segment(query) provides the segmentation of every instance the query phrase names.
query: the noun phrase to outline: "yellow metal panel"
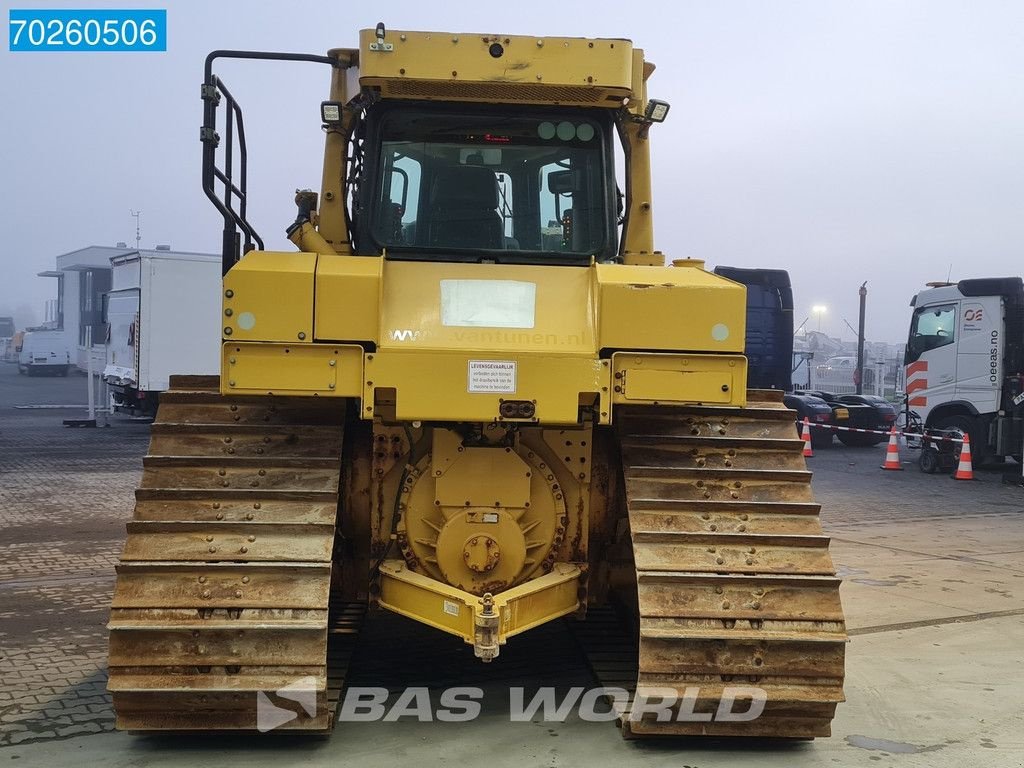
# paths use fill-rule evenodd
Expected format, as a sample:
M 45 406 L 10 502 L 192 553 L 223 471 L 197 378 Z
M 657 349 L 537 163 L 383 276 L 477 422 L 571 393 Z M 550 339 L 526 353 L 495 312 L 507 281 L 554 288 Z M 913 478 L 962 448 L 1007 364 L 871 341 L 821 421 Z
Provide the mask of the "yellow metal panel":
M 221 389 L 224 394 L 267 394 L 301 396 L 358 397 L 362 392 L 363 349 L 357 346 L 319 344 L 241 343 L 229 341 L 222 345 L 222 364 Z
M 317 263 L 315 297 L 315 339 L 322 341 L 363 341 L 376 342 L 378 336 L 380 284 L 383 261 L 382 257 L 320 256 Z
M 385 560 L 379 568 L 381 590 L 379 600 L 381 606 L 433 627 L 461 637 L 468 643 L 472 643 L 474 638 L 474 614 L 481 598 L 409 570 L 401 560 Z
M 474 641 L 475 615 L 483 609 L 480 598 L 411 570 L 401 560 L 385 560 L 380 567 L 380 606 L 460 637 L 470 644 Z M 499 616 L 499 644 L 509 637 L 575 611 L 578 607 L 578 583 L 581 573 L 579 567 L 566 563 L 555 563 L 551 572 L 494 596 L 494 607 Z
M 736 355 L 695 355 L 649 354 L 624 352 L 614 354 L 612 360 L 615 381 L 613 401 L 620 404 L 655 403 L 708 403 L 741 406 L 746 404 L 746 358 Z
M 373 416 L 374 391 L 383 388 L 396 390 L 396 418 L 401 421 L 499 421 L 499 406 L 503 399 L 536 401 L 536 421 L 547 424 L 577 424 L 581 393 L 596 393 L 601 399 L 601 423 L 607 423 L 610 370 L 609 362 L 590 358 L 524 354 L 499 357 L 495 355 L 445 351 L 380 351 L 366 356 L 363 417 Z M 509 361 L 515 363 L 515 392 L 469 392 L 470 361 Z
M 461 506 L 465 503 L 470 506 L 496 506 L 522 508 L 530 504 L 531 494 L 530 468 L 515 452 L 497 446 L 493 447 L 467 447 L 457 452 L 444 470 L 439 469 L 435 484 L 435 502 L 443 506 L 454 507 Z M 437 461 L 436 452 L 439 442 L 436 436 L 442 434 L 443 430 L 435 430 L 435 456 L 432 460 Z
M 632 43 L 627 40 L 441 33 L 388 30 L 385 41 L 392 46 L 390 50 L 371 50 L 376 38 L 374 29 L 360 32 L 360 84 L 378 88 L 385 97 L 501 102 L 576 104 L 617 108 L 632 90 Z M 500 45 L 500 56 L 493 56 L 493 45 Z
M 581 571 L 577 566 L 566 563 L 555 563 L 550 573 L 495 596 L 495 607 L 500 617 L 499 633 L 502 643 L 508 637 L 524 632 L 558 617 L 574 612 L 579 608 L 578 593 Z
M 746 294 L 743 286 L 694 266 L 678 267 L 648 267 L 624 265 L 600 264 L 595 266 L 599 315 L 599 344 L 601 348 L 665 350 L 695 352 L 742 353 L 745 345 Z
M 544 351 L 560 355 L 597 355 L 590 268 L 519 265 L 384 261 L 379 349 L 447 349 L 502 353 Z M 481 304 L 473 308 L 474 300 Z
M 313 342 L 313 328 L 314 274 L 318 255 L 311 253 L 252 251 L 244 256 L 224 277 L 223 332 L 226 341 L 250 341 Z

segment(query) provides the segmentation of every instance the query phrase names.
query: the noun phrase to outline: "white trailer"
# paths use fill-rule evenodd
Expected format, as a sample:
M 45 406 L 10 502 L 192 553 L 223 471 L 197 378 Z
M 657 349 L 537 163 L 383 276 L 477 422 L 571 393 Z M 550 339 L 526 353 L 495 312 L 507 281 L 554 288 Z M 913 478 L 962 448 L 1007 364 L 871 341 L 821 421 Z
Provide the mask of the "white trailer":
M 70 367 L 70 349 L 65 332 L 58 329 L 44 329 L 40 328 L 24 332 L 18 359 L 18 373 L 31 375 L 55 375 L 66 376 Z
M 110 387 L 115 409 L 154 414 L 160 393 L 168 388 L 170 374 L 210 375 L 219 373 L 221 286 L 220 256 L 156 250 L 135 252 L 111 258 L 112 288 L 106 296 L 104 309 L 108 326 L 104 380 Z
M 957 283 L 929 283 L 929 289 L 917 294 L 911 304 L 914 308 L 905 358 L 908 407 L 919 414 L 927 428 L 956 429 L 969 434 L 975 461 L 992 457 L 1019 456 L 1024 435 L 1024 282 L 1020 277 L 961 280 Z

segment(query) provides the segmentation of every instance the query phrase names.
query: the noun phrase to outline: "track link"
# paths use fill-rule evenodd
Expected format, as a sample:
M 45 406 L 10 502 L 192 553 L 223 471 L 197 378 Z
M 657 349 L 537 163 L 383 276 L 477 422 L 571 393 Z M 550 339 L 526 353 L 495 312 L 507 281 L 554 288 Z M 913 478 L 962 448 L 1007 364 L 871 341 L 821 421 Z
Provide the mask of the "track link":
M 622 625 L 607 611 L 597 611 L 579 634 L 602 685 L 628 688 L 632 703 L 637 691 L 672 688 L 678 697 L 693 696 L 692 712 L 714 714 L 727 687 L 758 687 L 767 694 L 763 713 L 754 720 L 738 722 L 687 719 L 658 722 L 652 714 L 631 718 L 629 706 L 619 714 L 624 737 L 703 735 L 808 738 L 828 735 L 837 704 L 843 700 L 844 655 L 847 638 L 835 571 L 819 521 L 820 506 L 813 501 L 800 440 L 794 438 L 794 414 L 783 406 L 780 393 L 749 391 L 747 408 L 691 407 L 635 407 L 616 410 L 637 591 L 625 599 L 639 623 L 632 638 L 617 637 L 614 627 Z M 740 713 L 747 708 L 740 699 L 734 708 Z M 623 651 L 634 663 L 624 664 Z
M 189 731 L 256 730 L 278 722 L 267 703 L 283 706 L 294 715 L 278 726 L 282 729 L 328 731 L 364 606 L 331 602 L 332 560 L 337 513 L 344 411 L 312 400 L 222 397 L 215 377 L 172 377 L 172 389 L 162 396 L 134 512 L 119 565 L 110 618 L 109 687 L 120 729 Z M 273 693 L 290 685 L 304 692 L 291 697 Z

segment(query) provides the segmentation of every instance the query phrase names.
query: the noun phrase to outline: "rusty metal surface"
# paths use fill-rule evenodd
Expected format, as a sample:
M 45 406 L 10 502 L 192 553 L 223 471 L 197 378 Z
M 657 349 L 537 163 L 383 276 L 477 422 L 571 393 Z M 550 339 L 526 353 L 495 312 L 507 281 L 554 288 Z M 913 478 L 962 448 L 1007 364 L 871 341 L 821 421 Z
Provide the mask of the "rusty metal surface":
M 282 728 L 326 731 L 332 722 L 331 707 L 339 695 L 351 642 L 362 618 L 362 606 L 331 602 L 332 562 L 341 467 L 341 408 L 302 399 L 221 397 L 216 378 L 174 377 L 171 390 L 162 399 L 117 575 L 110 618 L 109 684 L 119 728 L 144 731 L 256 730 L 258 692 L 273 692 L 306 677 L 315 679 L 316 714 L 301 713 Z
M 829 735 L 836 705 L 842 701 L 846 634 L 837 579 L 810 489 L 800 441 L 794 437 L 793 415 L 774 394 L 750 391 L 748 408 L 695 407 L 621 408 L 615 413 L 622 453 L 628 519 L 636 567 L 636 596 L 622 603 L 637 606 L 633 634 L 622 633 L 620 620 L 598 610 L 581 631 L 581 641 L 602 684 L 630 689 L 671 688 L 682 694 L 699 689 L 694 712 L 714 712 L 726 685 L 757 686 L 767 693 L 764 713 L 752 722 L 658 722 L 651 717 L 631 720 L 628 707 L 619 717 L 624 737 L 702 735 L 807 738 Z

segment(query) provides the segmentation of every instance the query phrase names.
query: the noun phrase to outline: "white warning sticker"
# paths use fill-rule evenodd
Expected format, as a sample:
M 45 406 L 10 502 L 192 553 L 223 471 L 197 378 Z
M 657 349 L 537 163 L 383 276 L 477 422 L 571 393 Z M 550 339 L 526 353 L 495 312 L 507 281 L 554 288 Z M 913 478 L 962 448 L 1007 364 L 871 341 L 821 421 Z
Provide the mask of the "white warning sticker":
M 459 616 L 460 608 L 458 603 L 445 599 L 443 602 L 443 613 L 454 616 Z
M 517 363 L 513 361 L 485 360 L 469 360 L 468 365 L 468 393 L 495 393 L 514 394 L 516 390 L 516 383 Z

